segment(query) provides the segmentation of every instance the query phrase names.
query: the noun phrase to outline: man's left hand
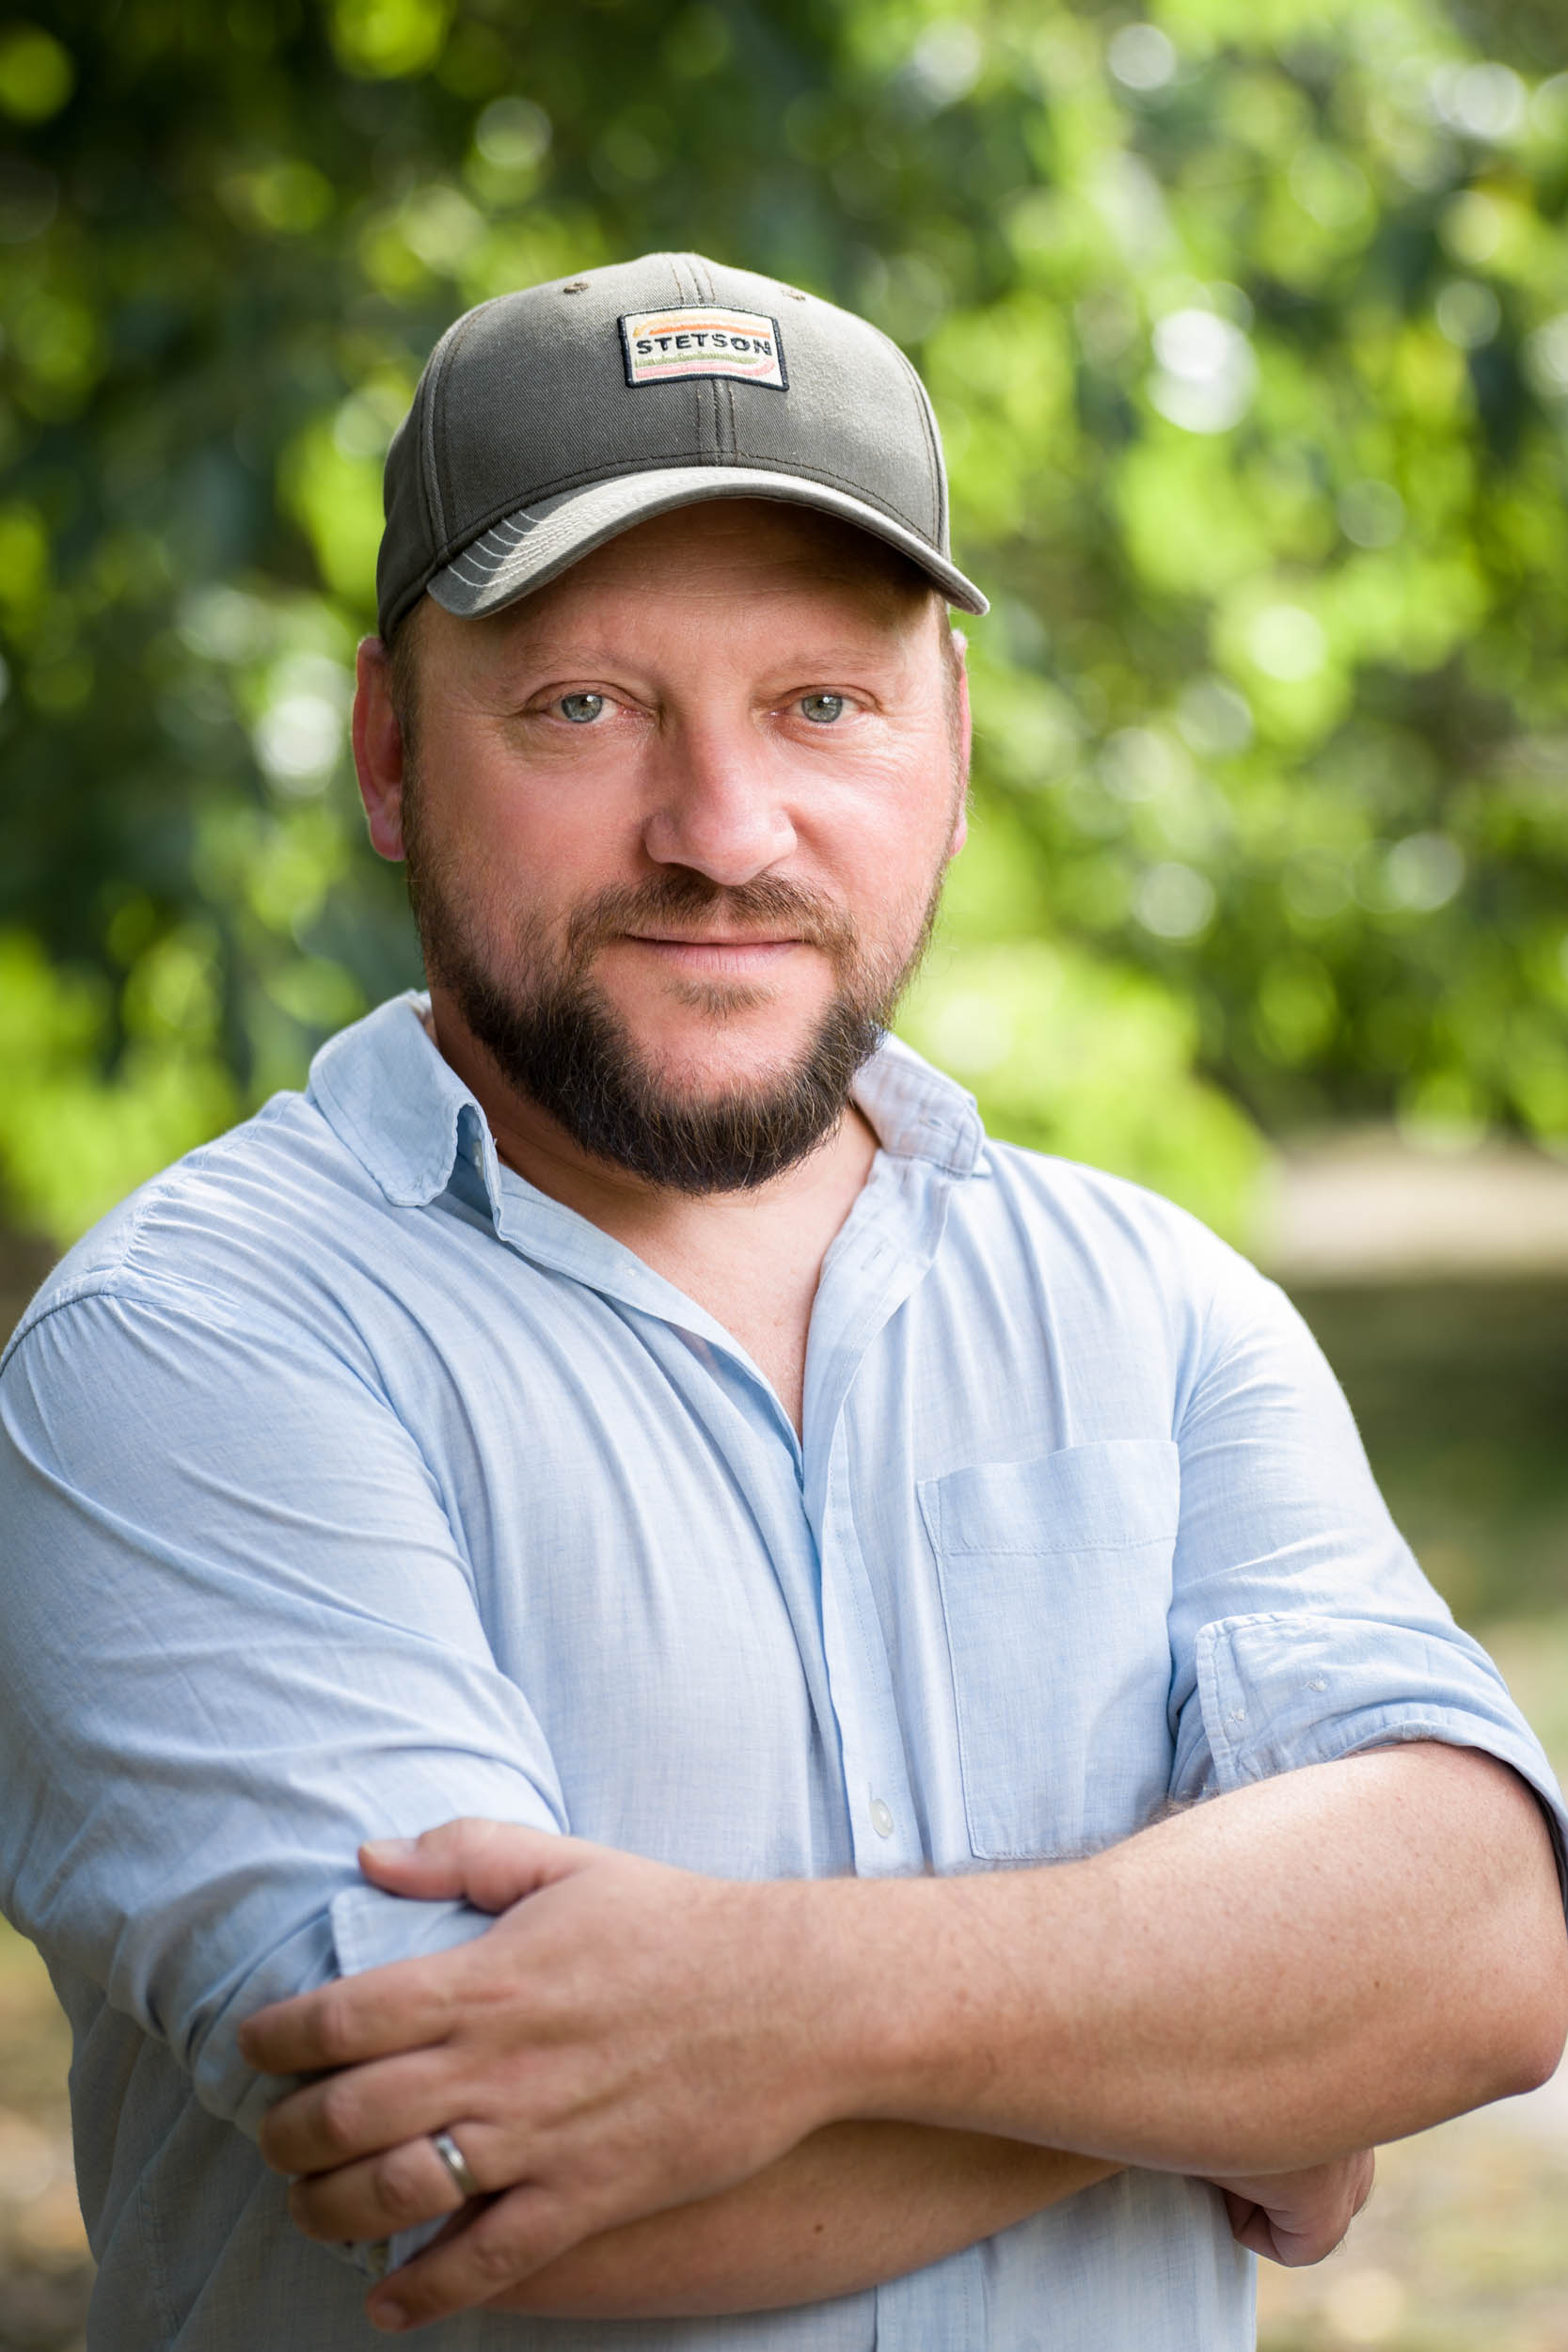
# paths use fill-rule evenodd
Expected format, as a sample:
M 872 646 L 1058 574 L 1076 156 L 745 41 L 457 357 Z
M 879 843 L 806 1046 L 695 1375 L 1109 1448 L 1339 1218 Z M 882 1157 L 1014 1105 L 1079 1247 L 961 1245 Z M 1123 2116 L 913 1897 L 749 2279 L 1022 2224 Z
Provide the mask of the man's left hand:
M 1374 2176 L 1374 2152 L 1366 2151 L 1291 2173 L 1214 2181 L 1225 2199 L 1234 2238 L 1252 2251 L 1286 2266 L 1309 2265 L 1322 2260 L 1343 2241 L 1351 2224 L 1370 2197 Z

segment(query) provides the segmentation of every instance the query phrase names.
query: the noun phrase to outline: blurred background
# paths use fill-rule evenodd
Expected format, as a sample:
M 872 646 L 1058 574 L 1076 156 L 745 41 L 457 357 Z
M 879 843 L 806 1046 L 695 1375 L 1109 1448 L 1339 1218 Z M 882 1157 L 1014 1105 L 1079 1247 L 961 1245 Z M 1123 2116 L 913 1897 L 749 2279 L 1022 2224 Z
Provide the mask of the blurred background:
M 947 439 L 957 555 L 994 599 L 970 632 L 976 697 L 975 822 L 938 945 L 901 1026 L 975 1091 L 997 1132 L 1130 1173 L 1194 1207 L 1288 1281 L 1344 1379 L 1393 1506 L 1459 1615 L 1491 1642 L 1559 1760 L 1568 1758 L 1568 21 L 1550 0 L 56 0 L 0 31 L 0 1331 L 57 1251 L 141 1177 L 300 1077 L 323 1037 L 420 973 L 400 880 L 367 852 L 344 749 L 355 638 L 370 628 L 382 454 L 432 342 L 460 308 L 513 287 L 659 246 L 693 247 L 779 275 L 870 315 L 924 370 Z M 1568 2089 L 1392 2151 L 1379 2198 L 1345 2252 L 1311 2274 L 1266 2273 L 1263 2343 L 1274 2351 L 1568 2348 Z M 87 2269 L 70 2182 L 60 2030 L 39 1963 L 16 1942 L 0 1946 L 0 2345 L 51 2352 L 78 2341 Z

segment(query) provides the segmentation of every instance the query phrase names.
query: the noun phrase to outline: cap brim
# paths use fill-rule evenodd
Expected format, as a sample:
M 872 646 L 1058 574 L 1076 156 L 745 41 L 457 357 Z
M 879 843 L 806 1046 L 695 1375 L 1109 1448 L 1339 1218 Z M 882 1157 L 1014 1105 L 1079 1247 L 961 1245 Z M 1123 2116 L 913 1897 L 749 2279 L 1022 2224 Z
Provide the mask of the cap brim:
M 610 479 L 542 501 L 494 524 L 427 583 L 433 598 L 455 617 L 471 618 L 495 612 L 543 586 L 600 546 L 640 522 L 686 506 L 723 499 L 762 499 L 803 506 L 855 525 L 895 549 L 929 578 L 950 603 L 977 615 L 988 611 L 988 601 L 973 582 L 922 538 L 876 508 L 839 489 L 800 477 L 762 469 L 707 465 L 654 470 Z

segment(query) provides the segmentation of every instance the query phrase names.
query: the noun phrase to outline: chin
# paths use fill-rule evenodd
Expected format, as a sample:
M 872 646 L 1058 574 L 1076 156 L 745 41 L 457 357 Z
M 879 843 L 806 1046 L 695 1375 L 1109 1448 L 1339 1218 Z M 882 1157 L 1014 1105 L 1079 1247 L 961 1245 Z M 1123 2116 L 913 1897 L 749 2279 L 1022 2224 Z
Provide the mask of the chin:
M 624 1033 L 635 1053 L 662 1084 L 709 1092 L 777 1078 L 793 1069 L 810 1049 L 824 1009 L 792 1008 L 783 1014 L 774 1000 L 734 1002 L 739 992 L 729 992 L 733 1000 L 721 1007 L 705 1009 L 701 1019 L 641 1025 L 623 1014 Z
M 737 1091 L 769 1088 L 791 1075 L 807 1050 L 809 1032 L 797 1040 L 751 1042 L 708 1040 L 675 1044 L 637 1041 L 637 1050 L 652 1080 L 665 1093 L 693 1102 L 714 1102 Z

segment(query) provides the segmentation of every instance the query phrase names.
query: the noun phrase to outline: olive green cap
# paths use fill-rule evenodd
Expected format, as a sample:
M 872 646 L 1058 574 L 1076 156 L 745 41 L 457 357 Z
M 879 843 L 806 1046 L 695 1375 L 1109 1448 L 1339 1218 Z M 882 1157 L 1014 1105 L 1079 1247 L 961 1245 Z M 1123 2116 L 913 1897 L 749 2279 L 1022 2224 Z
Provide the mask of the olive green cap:
M 516 601 L 627 528 L 670 510 L 719 498 L 773 499 L 834 516 L 883 540 L 922 570 L 954 605 L 979 614 L 988 602 L 949 558 L 946 481 L 938 429 L 922 383 L 904 353 L 864 320 L 779 281 L 688 254 L 655 254 L 498 297 L 458 318 L 435 349 L 387 456 L 386 523 L 376 573 L 380 632 L 387 639 L 424 591 L 457 617 L 479 617 Z

